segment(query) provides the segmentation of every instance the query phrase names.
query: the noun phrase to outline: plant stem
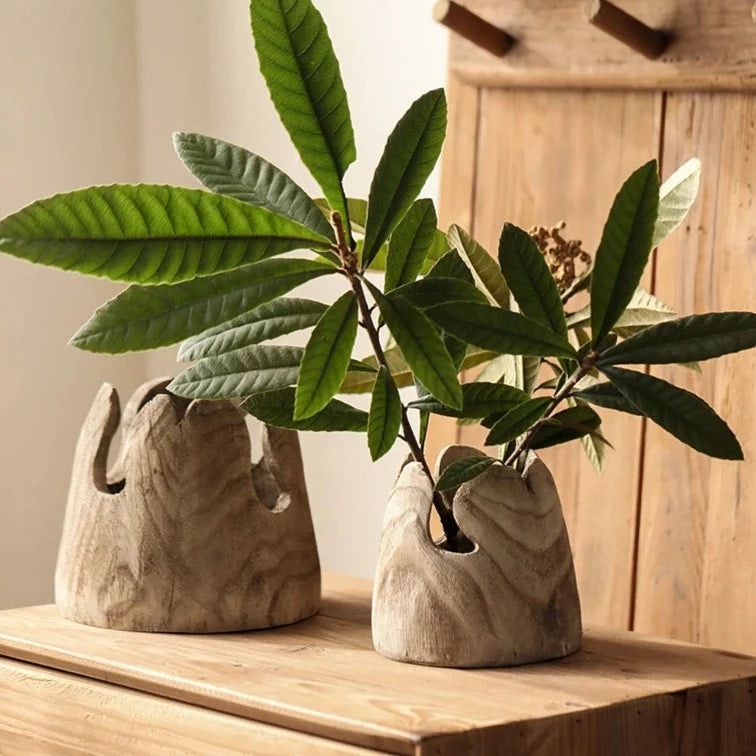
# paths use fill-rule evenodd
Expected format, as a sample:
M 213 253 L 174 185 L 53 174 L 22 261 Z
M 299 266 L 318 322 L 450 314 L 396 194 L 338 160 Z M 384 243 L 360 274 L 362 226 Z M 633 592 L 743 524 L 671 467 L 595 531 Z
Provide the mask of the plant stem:
M 386 369 L 390 377 L 391 373 L 381 342 L 379 334 L 372 318 L 372 310 L 366 298 L 360 275 L 357 269 L 357 259 L 353 252 L 347 245 L 340 217 L 336 211 L 330 217 L 337 236 L 339 255 L 342 261 L 342 271 L 349 281 L 356 298 L 361 316 L 361 325 L 367 332 L 378 364 Z M 418 441 L 408 415 L 405 405 L 401 402 L 401 422 L 403 437 L 409 448 L 414 460 L 420 463 L 431 484 L 433 484 L 433 477 L 423 451 Z M 433 504 L 441 520 L 442 526 L 448 543 L 453 544 L 459 536 L 459 527 L 453 515 L 452 509 L 446 502 L 440 492 L 433 490 Z
M 521 454 L 527 451 L 537 431 L 545 420 L 552 415 L 557 406 L 565 399 L 569 397 L 576 384 L 593 368 L 599 356 L 597 352 L 590 352 L 577 369 L 565 382 L 560 389 L 556 391 L 544 415 L 525 435 L 504 463 L 512 467 Z

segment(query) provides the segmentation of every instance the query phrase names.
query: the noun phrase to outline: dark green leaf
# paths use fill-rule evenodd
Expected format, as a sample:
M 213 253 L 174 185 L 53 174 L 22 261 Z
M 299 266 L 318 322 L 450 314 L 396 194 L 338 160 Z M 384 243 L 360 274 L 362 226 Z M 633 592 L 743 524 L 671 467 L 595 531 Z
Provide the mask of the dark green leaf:
M 301 431 L 345 431 L 364 432 L 367 428 L 369 414 L 334 398 L 323 410 L 308 418 L 297 421 L 293 419 L 295 392 L 293 387 L 286 388 L 257 394 L 246 399 L 242 406 L 249 414 L 268 424 L 278 427 Z
M 445 96 L 442 88 L 427 93 L 414 102 L 398 123 L 389 138 L 377 168 L 370 188 L 363 257 L 363 267 L 367 267 L 384 242 L 388 239 L 398 222 L 402 219 L 421 190 L 434 167 L 440 153 L 445 134 L 447 112 Z
M 357 301 L 354 292 L 349 291 L 344 294 L 329 308 L 316 325 L 307 344 L 302 361 L 297 385 L 294 418 L 299 420 L 309 417 L 323 409 L 337 392 L 346 375 L 356 336 L 358 315 Z
M 337 272 L 332 266 L 315 261 L 292 259 L 270 259 L 230 272 L 173 285 L 148 286 L 132 286 L 99 308 L 90 319 L 72 338 L 70 343 L 81 349 L 96 352 L 117 353 L 150 349 L 175 343 L 251 310 L 315 278 Z
M 486 445 L 500 445 L 508 443 L 527 431 L 542 418 L 552 401 L 549 397 L 542 397 L 527 400 L 506 413 L 494 424 L 485 442 Z
M 498 461 L 485 455 L 475 455 L 452 463 L 446 467 L 436 483 L 435 490 L 446 490 L 456 488 L 462 484 L 477 477 Z
M 455 250 L 450 250 L 436 261 L 427 274 L 426 278 L 454 278 L 462 280 L 472 285 L 474 281 L 471 271 L 462 259 L 459 253 Z
M 643 414 L 629 401 L 613 384 L 605 382 L 592 385 L 579 391 L 575 392 L 574 396 L 597 406 L 624 412 L 630 414 L 639 415 Z
M 507 310 L 510 310 L 510 295 L 504 276 L 491 255 L 473 238 L 459 226 L 452 224 L 447 234 L 448 241 L 459 254 L 471 272 L 477 284 L 490 300 L 492 304 L 495 304 Z
M 529 395 L 518 389 L 504 384 L 496 383 L 475 382 L 462 385 L 463 401 L 461 409 L 454 409 L 444 405 L 432 397 L 427 397 L 411 402 L 408 406 L 414 409 L 427 411 L 437 414 L 460 418 L 483 418 L 494 413 L 503 413 L 530 399 Z
M 506 223 L 503 228 L 499 243 L 499 263 L 504 277 L 523 315 L 549 328 L 555 332 L 566 336 L 567 332 L 564 310 L 559 292 L 546 260 L 533 239 L 527 232 L 510 223 Z
M 415 377 L 427 388 L 429 392 L 443 403 L 456 408 L 462 407 L 462 392 L 454 363 L 437 330 L 423 313 L 402 297 L 386 297 L 372 285 L 368 283 L 371 292 L 378 305 L 381 314 Z
M 632 174 L 617 194 L 610 212 L 595 259 L 591 280 L 591 325 L 593 342 L 597 343 L 608 333 L 627 307 L 638 285 L 652 248 L 652 238 L 659 205 L 659 178 L 656 160 L 651 160 Z
M 487 300 L 481 292 L 473 285 L 459 279 L 443 277 L 428 277 L 405 284 L 395 289 L 388 294 L 389 298 L 403 297 L 420 309 L 425 309 L 436 306 L 441 302 L 476 302 L 485 304 Z
M 401 402 L 397 388 L 385 367 L 381 367 L 376 377 L 372 393 L 367 432 L 369 451 L 374 462 L 390 450 L 397 438 L 401 424 L 402 410 Z
M 436 306 L 427 310 L 428 316 L 449 333 L 471 344 L 505 354 L 522 354 L 536 356 L 574 357 L 576 353 L 565 337 L 559 335 L 518 313 L 511 312 L 492 306 L 473 303 L 450 303 Z
M 435 234 L 437 221 L 435 209 L 431 200 L 421 199 L 414 202 L 407 213 L 397 226 L 391 236 L 388 247 L 386 266 L 385 293 L 413 281 L 421 271 Z
M 530 445 L 532 449 L 538 449 L 545 448 L 577 439 L 597 430 L 601 424 L 601 419 L 596 412 L 586 405 L 578 405 L 558 412 L 545 420 L 534 434 Z
M 707 403 L 692 393 L 674 386 L 663 380 L 646 374 L 615 367 L 603 366 L 601 370 L 632 405 L 677 438 L 693 448 L 712 457 L 737 460 L 743 459 L 742 450 L 736 438 L 728 426 Z
M 232 198 L 192 189 L 143 184 L 91 187 L 37 201 L 0 221 L 0 250 L 32 262 L 119 281 L 153 284 L 177 282 L 230 270 L 297 248 L 327 248 L 330 243 L 326 238 L 290 220 Z
M 324 214 L 311 198 L 284 172 L 263 158 L 243 148 L 218 139 L 195 133 L 175 133 L 173 139 L 176 152 L 192 175 L 210 191 L 235 198 L 246 203 L 264 208 L 275 214 L 284 216 L 329 239 L 334 239 L 333 230 Z
M 260 343 L 300 330 L 314 326 L 326 310 L 326 305 L 312 300 L 282 297 L 266 303 L 238 317 L 211 328 L 183 342 L 178 353 L 178 361 L 191 361 L 228 352 L 244 347 Z
M 354 161 L 356 152 L 349 108 L 337 60 L 323 19 L 310 0 L 254 0 L 250 5 L 251 24 L 261 70 L 279 116 L 300 156 L 322 189 L 331 207 L 340 213 L 348 234 L 348 211 L 341 181 L 348 166 Z
M 756 346 L 756 314 L 748 312 L 723 312 L 693 315 L 662 323 L 645 329 L 619 343 L 602 354 L 598 365 L 627 364 L 663 364 L 701 361 L 750 348 Z

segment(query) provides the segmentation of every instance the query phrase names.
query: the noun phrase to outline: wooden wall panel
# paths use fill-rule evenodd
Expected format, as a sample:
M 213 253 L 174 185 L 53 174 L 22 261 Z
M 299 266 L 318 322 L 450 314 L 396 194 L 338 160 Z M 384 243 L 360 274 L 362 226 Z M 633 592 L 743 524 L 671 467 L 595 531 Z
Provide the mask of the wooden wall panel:
M 476 176 L 474 230 L 479 240 L 495 255 L 501 226 L 508 220 L 526 228 L 538 223 L 546 225 L 565 219 L 569 238 L 582 238 L 586 250 L 595 251 L 614 195 L 629 172 L 657 154 L 661 113 L 661 95 L 643 93 L 560 92 L 484 89 L 481 98 L 481 116 Z M 558 483 L 575 556 L 584 615 L 587 621 L 627 628 L 629 620 L 638 477 L 640 464 L 641 421 L 607 411 L 604 431 L 614 446 L 602 477 L 589 464 L 578 441 L 543 454 Z M 480 429 L 462 425 L 461 441 L 481 445 L 484 435 Z
M 703 376 L 675 367 L 656 368 L 653 373 L 702 395 L 724 417 L 741 440 L 747 461 L 743 463 L 716 461 L 689 450 L 649 423 L 642 500 L 635 623 L 635 629 L 756 654 L 756 405 L 755 396 L 756 354 L 752 351 L 703 364 Z M 696 154 L 703 162 L 702 189 L 686 224 L 662 246 L 657 259 L 657 294 L 682 313 L 756 308 L 756 95 L 716 94 L 672 94 L 668 95 L 663 154 L 669 168 Z

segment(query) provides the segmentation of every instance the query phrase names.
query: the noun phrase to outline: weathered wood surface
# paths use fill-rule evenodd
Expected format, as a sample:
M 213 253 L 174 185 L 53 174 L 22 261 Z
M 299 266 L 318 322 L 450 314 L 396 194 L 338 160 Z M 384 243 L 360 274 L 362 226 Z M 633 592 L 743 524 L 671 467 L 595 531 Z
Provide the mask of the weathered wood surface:
M 107 383 L 100 389 L 82 429 L 76 452 L 55 580 L 57 605 L 64 616 L 79 622 L 116 629 L 170 632 L 213 632 L 259 628 L 290 623 L 316 613 L 320 603 L 320 571 L 297 433 L 270 427 L 263 429 L 263 458 L 253 466 L 249 435 L 243 414 L 230 402 L 188 402 L 165 392 L 166 379 L 140 386 L 124 410 L 121 452 L 110 474 L 105 471 L 108 451 L 119 421 L 118 393 Z
M 378 752 L 316 737 L 109 684 L 21 662 L 0 659 L 0 754 L 7 756 L 65 756 L 82 753 L 109 756 L 115 753 L 131 756 L 184 756 L 188 754 L 220 756 L 260 754 L 280 754 L 306 756 L 327 756 L 331 754 L 350 754 L 364 756 Z
M 756 25 L 752 17 L 753 0 L 616 0 L 615 4 L 652 28 L 669 33 L 671 40 L 659 59 L 650 60 L 587 21 L 585 14 L 586 0 L 529 0 L 525 2 L 504 2 L 500 0 L 466 0 L 465 5 L 469 10 L 513 36 L 517 41 L 504 57 L 498 58 L 455 34 L 451 40 L 451 68 L 454 73 L 473 83 L 485 86 L 570 89 L 638 90 L 721 90 L 756 91 Z
M 753 350 L 701 364 L 702 374 L 674 366 L 654 367 L 654 374 L 702 396 L 724 417 L 742 443 L 746 461 L 737 463 L 710 459 L 685 447 L 653 424 L 649 425 L 643 485 L 635 621 L 636 629 L 756 654 L 756 396 L 754 389 L 756 354 Z M 703 165 L 700 193 L 686 223 L 658 250 L 656 294 L 683 313 L 756 309 L 756 95 L 718 94 L 672 94 L 667 99 L 663 160 L 669 168 L 691 155 L 699 156 Z
M 261 722 L 354 745 L 405 754 L 507 754 L 511 756 L 567 756 L 719 754 L 750 756 L 756 751 L 756 659 L 622 631 L 586 630 L 581 651 L 556 661 L 507 669 L 455 670 L 398 664 L 373 651 L 370 629 L 370 583 L 326 575 L 323 610 L 315 617 L 288 627 L 245 634 L 201 635 L 138 634 L 100 629 L 66 621 L 50 606 L 0 612 L 0 654 Z
M 448 493 L 454 497 L 454 512 L 461 529 L 477 546 L 471 553 L 454 553 L 440 549 L 432 542 L 428 526 L 432 503 L 432 484 L 417 462 L 405 466 L 389 499 L 383 526 L 372 608 L 372 632 L 376 650 L 394 660 L 448 667 L 484 667 L 516 665 L 564 656 L 579 649 L 581 640 L 581 614 L 571 550 L 554 481 L 545 465 L 533 454 L 523 474 L 503 465 L 493 465 L 477 478 Z M 447 466 L 476 452 L 471 447 L 449 446 L 439 456 L 437 475 Z

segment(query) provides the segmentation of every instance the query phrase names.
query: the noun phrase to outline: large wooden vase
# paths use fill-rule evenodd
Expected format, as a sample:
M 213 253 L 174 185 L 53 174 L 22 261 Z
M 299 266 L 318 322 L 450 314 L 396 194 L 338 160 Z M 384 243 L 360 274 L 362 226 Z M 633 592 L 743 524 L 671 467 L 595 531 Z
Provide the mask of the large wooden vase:
M 428 530 L 433 497 L 431 483 L 418 463 L 405 464 L 390 498 L 384 521 L 372 610 L 372 627 L 375 649 L 385 656 L 400 661 L 447 667 L 476 667 L 507 666 L 562 657 L 579 649 L 581 642 L 581 613 L 571 550 L 558 495 L 551 473 L 537 456 L 531 453 L 523 474 L 497 463 L 477 478 L 460 486 L 453 494 L 453 509 L 460 528 L 475 545 L 469 553 L 450 552 L 434 543 Z M 477 450 L 462 446 L 447 447 L 439 457 L 439 470 Z
M 320 571 L 297 433 L 264 426 L 262 460 L 253 465 L 249 434 L 243 414 L 229 401 L 189 402 L 166 392 L 167 380 L 149 382 L 138 389 L 124 410 L 120 456 L 109 472 L 106 468 L 108 452 L 120 415 L 117 391 L 105 383 L 97 394 L 78 441 L 55 579 L 56 602 L 63 616 L 82 623 L 121 630 L 175 632 L 213 632 L 245 630 L 292 623 L 317 613 L 320 605 Z

